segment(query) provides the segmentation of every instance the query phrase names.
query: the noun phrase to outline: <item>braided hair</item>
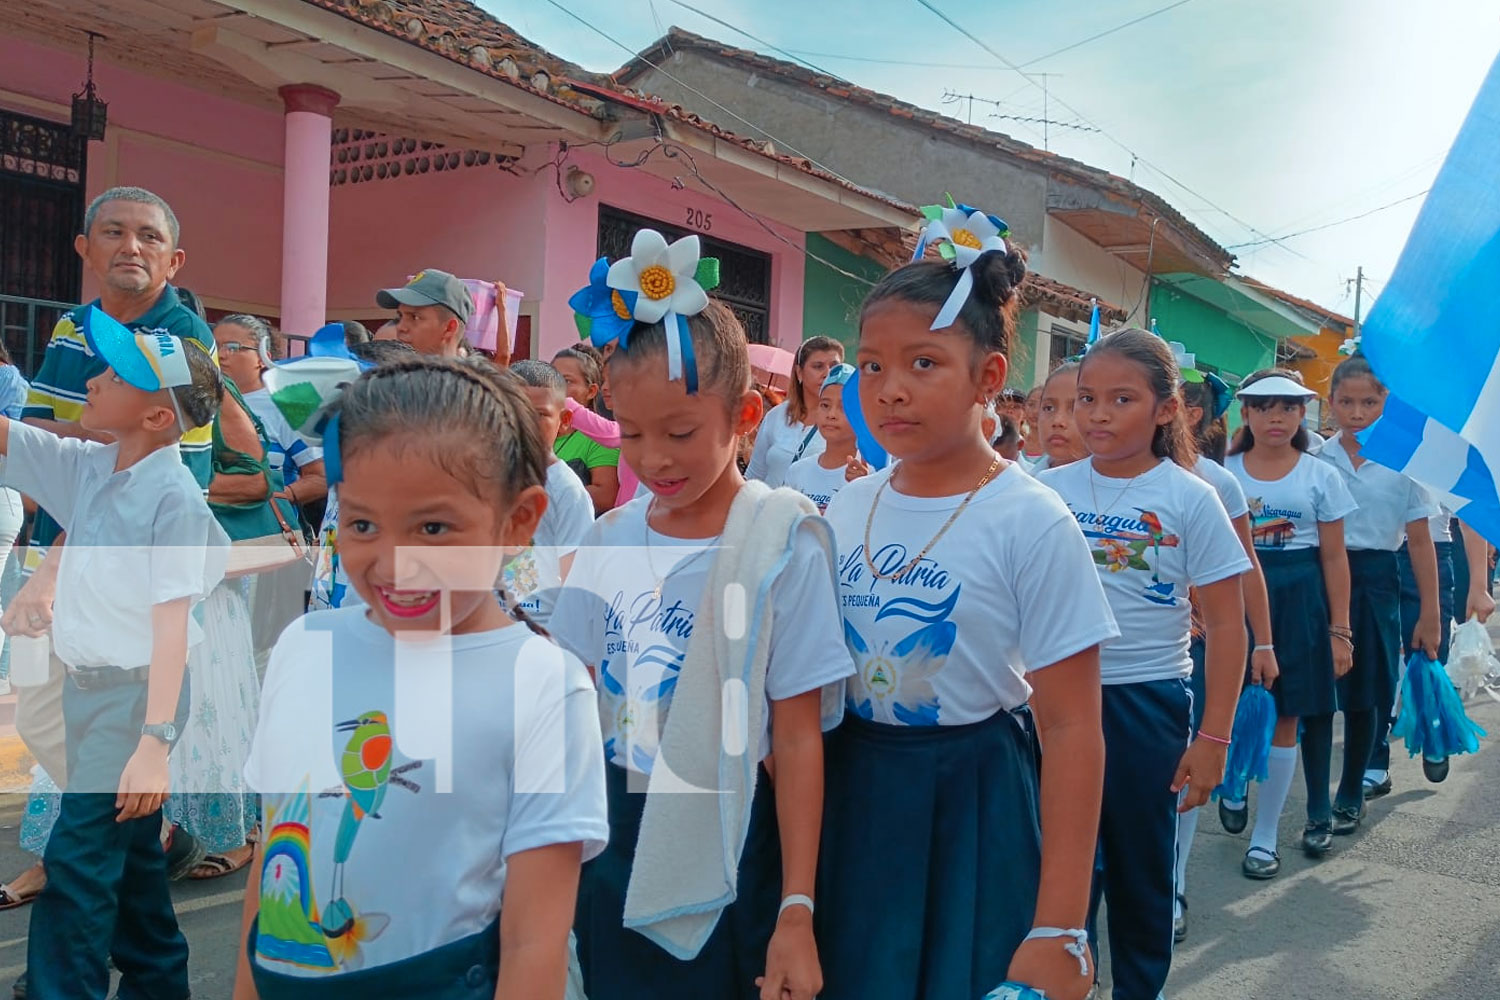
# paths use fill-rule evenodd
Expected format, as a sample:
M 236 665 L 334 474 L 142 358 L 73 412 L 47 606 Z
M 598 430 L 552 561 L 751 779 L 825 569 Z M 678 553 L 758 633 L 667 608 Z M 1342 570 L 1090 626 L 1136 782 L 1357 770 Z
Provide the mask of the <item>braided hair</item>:
M 515 378 L 477 359 L 458 360 L 415 354 L 393 359 L 364 374 L 344 391 L 331 410 L 339 419 L 339 448 L 343 460 L 387 438 L 402 435 L 430 443 L 432 459 L 445 471 L 468 486 L 475 496 L 504 505 L 529 487 L 545 486 L 548 457 L 532 406 Z M 509 613 L 539 635 L 547 635 L 499 585 L 500 598 Z

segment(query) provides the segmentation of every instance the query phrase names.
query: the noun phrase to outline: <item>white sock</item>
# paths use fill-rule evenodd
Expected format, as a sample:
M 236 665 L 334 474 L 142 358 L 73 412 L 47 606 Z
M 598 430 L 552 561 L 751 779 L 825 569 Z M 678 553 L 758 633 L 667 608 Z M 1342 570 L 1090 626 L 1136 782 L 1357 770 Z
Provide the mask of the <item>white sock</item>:
M 1378 784 L 1383 783 L 1388 777 L 1388 772 L 1384 770 L 1371 769 L 1367 769 L 1364 775 L 1364 779 Z
M 1297 767 L 1298 751 L 1296 746 L 1289 747 L 1271 746 L 1268 760 L 1268 777 L 1260 786 L 1255 821 L 1250 840 L 1251 849 L 1259 848 L 1264 851 L 1275 852 L 1277 845 L 1279 820 L 1294 779 Z
M 1180 813 L 1177 818 L 1177 850 L 1175 874 L 1176 894 L 1186 896 L 1186 875 L 1189 855 L 1192 847 L 1198 825 L 1199 809 L 1194 809 L 1186 813 Z
M 1224 795 L 1221 799 L 1221 803 L 1224 808 L 1230 811 L 1243 811 L 1247 806 L 1247 800 L 1234 800 Z

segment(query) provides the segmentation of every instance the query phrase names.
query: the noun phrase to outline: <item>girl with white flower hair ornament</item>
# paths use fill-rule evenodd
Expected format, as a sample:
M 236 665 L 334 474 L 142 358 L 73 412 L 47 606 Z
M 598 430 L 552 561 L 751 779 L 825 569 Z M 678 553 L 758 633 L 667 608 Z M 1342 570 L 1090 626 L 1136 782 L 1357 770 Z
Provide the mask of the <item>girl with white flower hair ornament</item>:
M 928 239 L 942 238 L 946 259 L 919 259 L 884 277 L 862 308 L 855 376 L 843 394 L 896 464 L 846 485 L 825 511 L 838 539 L 843 633 L 858 670 L 849 683 L 845 721 L 828 739 L 818 938 L 827 982 L 824 1000 L 927 1000 L 982 996 L 1002 983 L 1008 997 L 1082 1000 L 1093 981 L 1085 931 L 1103 779 L 1099 644 L 1118 634 L 1081 530 L 1059 497 L 995 453 L 982 428 L 986 402 L 1003 388 L 1025 258 L 1005 243 L 1003 222 L 956 205 L 931 211 Z M 1048 748 L 1038 781 L 1036 737 Z
M 717 261 L 701 260 L 696 235 L 668 244 L 659 233 L 643 229 L 625 260 L 595 263 L 589 285 L 571 299 L 582 332 L 598 346 L 616 345 L 607 363 L 622 453 L 649 493 L 601 517 L 585 538 L 550 623 L 557 639 L 594 668 L 603 723 L 611 833 L 606 853 L 583 869 L 575 926 L 586 991 L 591 1000 L 637 1000 L 644 997 L 812 1000 L 824 988 L 812 920 L 823 781 L 821 690 L 853 672 L 838 629 L 832 534 L 805 496 L 744 480 L 736 463 L 738 441 L 761 421 L 762 399 L 752 388 L 745 334 L 729 309 L 706 295 L 717 281 Z

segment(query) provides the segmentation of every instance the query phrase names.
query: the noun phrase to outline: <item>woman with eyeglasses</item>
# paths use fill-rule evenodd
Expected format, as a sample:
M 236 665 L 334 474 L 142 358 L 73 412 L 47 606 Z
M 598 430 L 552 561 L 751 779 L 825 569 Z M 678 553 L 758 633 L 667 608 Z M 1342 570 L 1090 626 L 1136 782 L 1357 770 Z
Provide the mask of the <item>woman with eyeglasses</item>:
M 283 496 L 299 507 L 316 502 L 327 496 L 327 484 L 321 450 L 309 446 L 293 429 L 272 401 L 261 376 L 269 365 L 271 332 L 265 321 L 253 315 L 228 315 L 213 327 L 222 372 L 233 380 L 247 404 L 263 425 L 268 446 L 267 460 L 273 471 L 280 472 L 286 484 Z

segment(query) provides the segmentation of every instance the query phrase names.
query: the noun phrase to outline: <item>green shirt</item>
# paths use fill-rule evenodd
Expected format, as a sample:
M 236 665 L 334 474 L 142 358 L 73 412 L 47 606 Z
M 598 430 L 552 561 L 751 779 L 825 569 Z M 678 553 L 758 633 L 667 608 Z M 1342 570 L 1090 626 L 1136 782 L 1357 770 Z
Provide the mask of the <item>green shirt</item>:
M 82 413 L 89 380 L 106 370 L 107 365 L 87 348 L 81 325 L 87 305 L 64 314 L 55 325 L 40 367 L 31 385 L 22 417 L 77 423 Z M 212 355 L 217 356 L 211 330 L 197 314 L 182 304 L 174 287 L 166 285 L 155 305 L 142 316 L 123 325 L 137 332 L 163 332 L 196 340 Z M 181 458 L 205 492 L 212 478 L 212 425 L 186 432 L 180 444 Z M 40 564 L 46 549 L 62 530 L 47 512 L 38 510 L 24 567 L 29 573 Z M 99 305 L 97 298 L 90 306 Z
M 555 443 L 554 450 L 557 457 L 565 463 L 581 460 L 587 469 L 592 469 L 605 466 L 616 467 L 619 463 L 619 449 L 602 446 L 579 431 L 572 431 L 559 436 Z

